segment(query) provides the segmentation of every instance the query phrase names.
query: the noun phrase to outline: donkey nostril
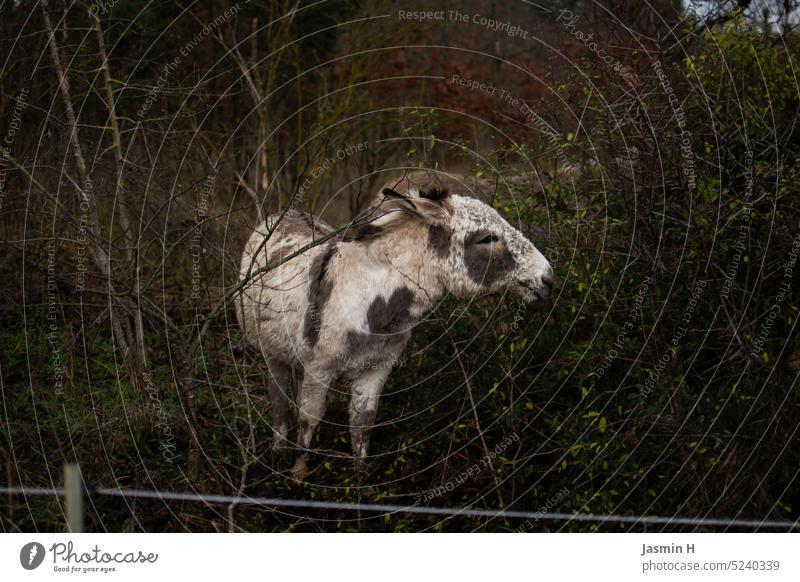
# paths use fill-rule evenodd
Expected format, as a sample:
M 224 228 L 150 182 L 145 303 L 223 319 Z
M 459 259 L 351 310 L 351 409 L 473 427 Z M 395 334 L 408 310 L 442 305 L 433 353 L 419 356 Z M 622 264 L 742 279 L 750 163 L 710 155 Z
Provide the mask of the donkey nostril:
M 552 273 L 546 273 L 541 276 L 541 281 L 548 294 L 552 291 L 554 283 L 553 277 Z

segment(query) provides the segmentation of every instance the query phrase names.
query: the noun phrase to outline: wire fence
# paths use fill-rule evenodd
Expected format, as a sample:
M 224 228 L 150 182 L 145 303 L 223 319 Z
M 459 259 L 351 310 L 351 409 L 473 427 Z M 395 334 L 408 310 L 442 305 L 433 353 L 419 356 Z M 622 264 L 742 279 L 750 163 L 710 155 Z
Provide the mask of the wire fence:
M 730 528 L 783 530 L 788 532 L 800 529 L 800 521 L 709 518 L 582 514 L 552 512 L 436 507 L 392 504 L 356 503 L 295 499 L 243 496 L 112 488 L 96 488 L 85 483 L 80 477 L 80 470 L 67 465 L 65 488 L 0 487 L 0 494 L 10 494 L 28 496 L 53 496 L 66 497 L 67 530 L 71 532 L 82 532 L 83 498 L 88 495 L 159 500 L 164 502 L 171 501 L 199 502 L 211 505 L 242 506 L 270 509 L 282 508 L 335 510 L 339 511 L 411 514 L 447 517 L 489 518 L 499 518 L 535 521 L 584 522 L 604 524 L 661 525 Z

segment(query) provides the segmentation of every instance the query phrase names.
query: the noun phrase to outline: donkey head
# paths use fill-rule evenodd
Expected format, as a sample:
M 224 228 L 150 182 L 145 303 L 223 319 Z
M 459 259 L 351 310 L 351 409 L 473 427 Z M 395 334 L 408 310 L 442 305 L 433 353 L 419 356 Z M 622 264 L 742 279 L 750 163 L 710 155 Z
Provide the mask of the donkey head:
M 543 299 L 551 294 L 553 286 L 553 270 L 547 260 L 525 236 L 514 228 L 491 207 L 475 198 L 450 194 L 445 190 L 432 189 L 421 193 L 413 189 L 404 195 L 388 188 L 382 192 L 391 205 L 427 224 L 428 233 L 427 244 L 431 260 L 438 269 L 444 285 L 454 295 L 464 298 L 498 292 L 509 285 L 515 287 L 526 300 Z

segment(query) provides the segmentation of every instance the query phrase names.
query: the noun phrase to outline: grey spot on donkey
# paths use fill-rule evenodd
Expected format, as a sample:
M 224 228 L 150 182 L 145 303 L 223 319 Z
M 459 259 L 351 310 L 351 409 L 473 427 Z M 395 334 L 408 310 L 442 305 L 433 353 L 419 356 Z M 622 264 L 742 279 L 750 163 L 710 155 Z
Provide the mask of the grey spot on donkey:
M 329 244 L 325 252 L 317 256 L 311 266 L 311 275 L 308 290 L 308 305 L 303 326 L 304 338 L 313 349 L 318 340 L 322 322 L 322 313 L 330 296 L 332 288 L 332 282 L 327 275 L 328 267 L 336 251 L 336 244 Z
M 348 357 L 361 356 L 373 353 L 377 358 L 394 344 L 401 343 L 405 345 L 408 333 L 407 328 L 412 319 L 410 310 L 414 297 L 413 292 L 407 287 L 400 287 L 393 292 L 388 301 L 381 296 L 376 297 L 370 305 L 367 313 L 368 333 L 355 330 L 348 330 L 346 341 Z

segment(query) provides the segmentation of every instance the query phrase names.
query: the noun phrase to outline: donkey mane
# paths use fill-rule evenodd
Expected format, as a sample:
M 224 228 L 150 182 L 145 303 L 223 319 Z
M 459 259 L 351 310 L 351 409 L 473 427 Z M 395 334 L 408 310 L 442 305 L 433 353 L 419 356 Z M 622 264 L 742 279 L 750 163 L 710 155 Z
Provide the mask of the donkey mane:
M 386 235 L 400 227 L 402 223 L 399 219 L 404 212 L 395 212 L 392 217 L 386 220 L 377 220 L 361 224 L 357 224 L 347 229 L 340 239 L 344 242 L 358 242 L 368 244 Z M 446 188 L 432 188 L 422 191 L 413 190 L 408 193 L 402 194 L 389 190 L 395 199 L 399 197 L 403 199 L 418 197 L 437 204 L 445 204 L 451 195 Z M 377 204 L 378 209 L 382 203 L 388 199 L 387 190 L 384 190 L 385 199 Z
M 449 190 L 445 188 L 432 188 L 429 190 L 419 192 L 419 197 L 428 199 L 434 201 L 442 201 L 446 199 L 450 196 Z

